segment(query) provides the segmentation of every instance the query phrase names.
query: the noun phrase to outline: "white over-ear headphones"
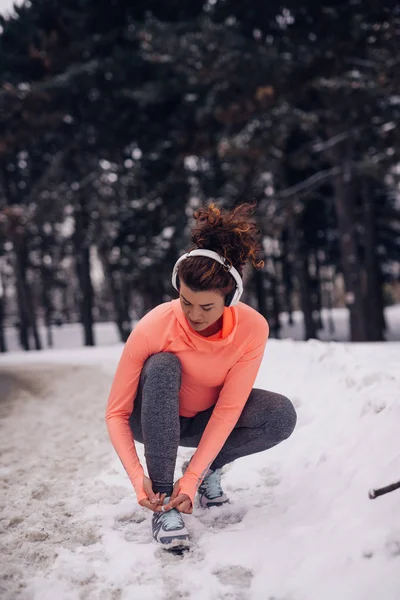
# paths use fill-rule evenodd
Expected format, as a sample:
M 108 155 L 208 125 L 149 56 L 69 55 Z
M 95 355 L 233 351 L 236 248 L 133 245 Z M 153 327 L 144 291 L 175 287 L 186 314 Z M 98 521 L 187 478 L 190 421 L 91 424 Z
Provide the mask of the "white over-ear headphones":
M 232 266 L 230 266 L 224 258 L 216 252 L 205 249 L 197 249 L 190 251 L 179 258 L 175 264 L 172 275 L 172 285 L 178 292 L 179 290 L 177 282 L 178 265 L 185 259 L 195 256 L 204 256 L 212 259 L 222 264 L 235 280 L 236 284 L 236 288 L 233 297 L 228 306 L 234 306 L 238 303 L 243 292 L 243 281 L 238 271 Z

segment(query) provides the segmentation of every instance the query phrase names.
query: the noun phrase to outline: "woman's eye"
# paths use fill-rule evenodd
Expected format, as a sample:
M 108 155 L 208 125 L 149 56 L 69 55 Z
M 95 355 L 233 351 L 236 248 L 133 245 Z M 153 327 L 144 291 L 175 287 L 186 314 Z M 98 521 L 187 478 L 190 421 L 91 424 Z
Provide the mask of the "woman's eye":
M 207 312 L 208 312 L 213 309 L 211 308 L 204 308 L 203 310 Z

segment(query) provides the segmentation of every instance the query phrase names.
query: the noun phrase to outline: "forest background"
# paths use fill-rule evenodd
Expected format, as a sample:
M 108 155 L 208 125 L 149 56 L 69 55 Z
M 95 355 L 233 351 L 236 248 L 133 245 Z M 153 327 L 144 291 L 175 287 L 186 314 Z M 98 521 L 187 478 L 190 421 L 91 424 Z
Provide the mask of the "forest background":
M 159 303 L 175 296 L 169 279 L 174 262 L 190 244 L 191 217 L 196 207 L 212 200 L 228 208 L 242 202 L 256 202 L 256 218 L 263 232 L 264 270 L 246 272 L 246 300 L 269 319 L 272 336 L 280 337 L 283 315 L 290 323 L 294 310 L 302 311 L 303 339 L 317 338 L 327 322 L 334 337 L 334 322 L 321 320 L 322 309 L 345 308 L 348 313 L 350 341 L 378 341 L 387 339 L 386 307 L 400 302 L 400 153 L 399 136 L 400 96 L 400 5 L 372 0 L 338 2 L 289 0 L 285 3 L 257 0 L 162 0 L 35 0 L 21 4 L 0 17 L 0 350 L 7 351 L 7 328 L 16 328 L 21 349 L 39 349 L 53 344 L 53 328 L 76 322 L 82 323 L 82 343 L 95 345 L 94 323 L 114 321 L 121 341 L 126 340 L 135 320 Z

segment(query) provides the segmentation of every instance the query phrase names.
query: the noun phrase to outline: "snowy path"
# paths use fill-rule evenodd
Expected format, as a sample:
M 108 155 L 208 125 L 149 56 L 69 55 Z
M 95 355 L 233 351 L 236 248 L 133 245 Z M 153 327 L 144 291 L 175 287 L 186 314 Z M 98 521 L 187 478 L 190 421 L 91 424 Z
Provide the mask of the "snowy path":
M 376 600 L 400 600 L 400 491 L 370 502 L 367 489 L 400 479 L 400 344 L 353 345 L 270 341 L 257 384 L 290 395 L 299 413 L 298 429 L 290 440 L 269 452 L 243 459 L 228 469 L 223 481 L 233 504 L 220 510 L 198 511 L 186 520 L 194 541 L 192 552 L 183 558 L 166 555 L 151 542 L 148 513 L 137 506 L 128 480 L 108 440 L 104 422 L 104 404 L 121 347 L 7 356 L 0 367 L 1 400 L 0 405 L 0 600 L 177 600 Z M 178 464 L 191 455 L 188 449 L 180 452 Z

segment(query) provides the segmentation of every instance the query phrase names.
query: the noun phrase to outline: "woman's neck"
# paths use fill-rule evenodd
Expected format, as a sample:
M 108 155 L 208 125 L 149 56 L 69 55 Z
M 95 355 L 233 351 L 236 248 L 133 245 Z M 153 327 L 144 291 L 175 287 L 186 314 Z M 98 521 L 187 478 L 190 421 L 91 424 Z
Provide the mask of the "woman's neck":
M 217 333 L 222 329 L 223 321 L 223 316 L 221 316 L 218 320 L 205 329 L 197 333 L 202 336 L 205 337 L 209 337 L 216 334 Z

